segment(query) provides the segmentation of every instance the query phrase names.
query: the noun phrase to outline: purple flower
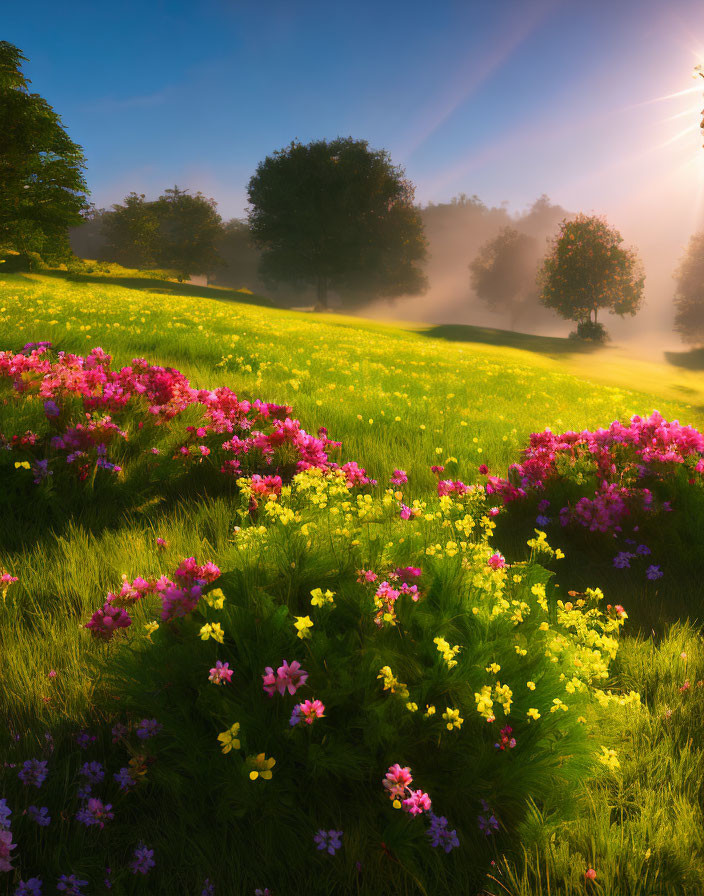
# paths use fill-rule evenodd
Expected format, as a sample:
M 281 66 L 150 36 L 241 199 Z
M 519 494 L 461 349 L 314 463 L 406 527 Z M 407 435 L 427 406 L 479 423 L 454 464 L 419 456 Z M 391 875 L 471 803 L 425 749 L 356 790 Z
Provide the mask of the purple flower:
M 336 851 L 341 848 L 341 839 L 343 831 L 330 830 L 326 831 L 321 829 L 314 836 L 314 842 L 319 850 L 326 850 L 331 855 L 335 855 Z
M 44 402 L 44 409 L 45 415 L 49 418 L 57 418 L 60 414 L 60 409 L 56 403 L 53 400 L 49 399 Z
M 79 732 L 76 736 L 76 741 L 79 747 L 84 750 L 97 740 L 96 735 L 91 735 L 88 731 L 84 731 Z
M 546 526 L 550 524 L 551 518 L 544 515 L 540 513 L 536 518 L 536 525 L 541 526 Z
M 135 785 L 135 781 L 131 773 L 131 770 L 127 767 L 122 767 L 119 771 L 113 774 L 113 778 L 118 784 L 121 790 L 126 791 Z
M 157 734 L 162 729 L 162 725 L 155 719 L 147 720 L 149 719 L 144 719 L 139 724 L 136 731 L 137 737 L 143 740 L 149 739 Z
M 646 571 L 646 575 L 647 579 L 653 581 L 659 579 L 663 577 L 663 573 L 658 565 L 650 565 Z
M 433 847 L 441 846 L 447 854 L 454 848 L 459 847 L 459 841 L 456 830 L 447 831 L 447 820 L 444 816 L 438 817 L 431 812 L 429 815 L 431 822 L 430 826 L 426 832 L 430 839 Z
M 215 887 L 207 877 L 205 881 L 204 880 L 201 896 L 215 896 Z
M 57 890 L 64 892 L 68 896 L 83 896 L 82 888 L 88 884 L 88 881 L 78 879 L 73 873 L 71 876 L 62 875 L 57 883 Z
M 128 727 L 122 723 L 117 723 L 112 729 L 112 735 L 113 743 L 117 743 L 119 740 L 124 738 L 128 735 L 129 731 Z
M 486 800 L 482 799 L 480 801 L 485 815 L 478 815 L 478 822 L 480 830 L 488 837 L 500 829 L 498 821 Z
M 85 762 L 79 771 L 80 775 L 84 776 L 89 784 L 95 784 L 99 783 L 104 779 L 105 773 L 104 769 L 101 763 L 97 761 Z
M 0 801 L 0 829 L 9 829 L 10 825 L 9 817 L 12 813 L 11 809 L 7 806 L 6 799 L 2 798 Z
M 140 843 L 135 850 L 133 861 L 129 864 L 133 874 L 141 873 L 142 874 L 147 874 L 151 868 L 155 867 L 154 854 L 154 849 L 148 849 L 144 843 Z
M 18 886 L 14 892 L 14 896 L 41 896 L 41 888 L 42 882 L 40 878 L 32 878 L 26 881 L 20 881 Z
M 18 778 L 27 785 L 32 784 L 39 789 L 48 775 L 47 761 L 42 760 L 32 759 L 24 761 L 23 767 L 18 774 Z
M 614 567 L 621 569 L 626 568 L 630 568 L 630 561 L 635 555 L 631 553 L 627 552 L 619 552 L 614 558 L 613 563 Z
M 114 817 L 114 813 L 111 812 L 112 804 L 104 804 L 100 799 L 94 798 L 90 798 L 85 806 L 78 810 L 76 817 L 78 821 L 86 826 L 98 826 L 101 830 L 104 826 L 105 821 L 111 821 Z
M 49 826 L 51 819 L 48 813 L 48 808 L 46 807 L 37 808 L 36 806 L 32 805 L 27 808 L 27 815 L 38 825 L 42 827 Z
M 636 554 L 640 556 L 647 556 L 651 554 L 651 551 L 649 547 L 643 544 L 637 546 L 636 550 Z
M 39 484 L 54 473 L 50 470 L 48 466 L 49 462 L 47 459 L 41 459 L 35 461 L 32 466 L 32 471 L 34 475 L 34 483 Z

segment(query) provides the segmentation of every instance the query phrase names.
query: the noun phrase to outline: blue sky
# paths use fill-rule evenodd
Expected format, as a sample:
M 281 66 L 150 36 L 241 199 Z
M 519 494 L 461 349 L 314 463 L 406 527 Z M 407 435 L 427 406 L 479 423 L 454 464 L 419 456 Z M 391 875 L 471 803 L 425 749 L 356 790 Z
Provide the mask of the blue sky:
M 692 184 L 701 180 L 698 96 L 691 93 L 652 103 L 656 98 L 697 86 L 689 77 L 704 41 L 704 4 L 681 0 L 534 0 L 323 2 L 225 0 L 116 2 L 14 3 L 3 12 L 3 39 L 16 43 L 30 60 L 25 69 L 35 90 L 45 96 L 61 115 L 72 137 L 84 147 L 88 162 L 87 178 L 97 206 L 108 206 L 133 189 L 153 196 L 174 183 L 215 197 L 225 218 L 244 214 L 247 181 L 263 156 L 293 140 L 353 135 L 388 150 L 416 184 L 419 201 L 443 201 L 463 191 L 520 210 L 543 192 L 569 209 L 621 214 L 626 227 L 641 220 L 644 192 L 670 197 L 679 219 L 700 214 Z

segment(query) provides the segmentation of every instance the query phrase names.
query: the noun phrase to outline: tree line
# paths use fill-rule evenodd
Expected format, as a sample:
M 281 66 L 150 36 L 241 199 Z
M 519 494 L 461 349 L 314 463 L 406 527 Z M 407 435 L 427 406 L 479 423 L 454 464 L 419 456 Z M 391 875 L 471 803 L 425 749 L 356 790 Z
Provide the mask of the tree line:
M 314 291 L 318 307 L 327 308 L 331 292 L 343 306 L 424 293 L 428 288 L 429 241 L 426 233 L 456 215 L 490 214 L 476 196 L 422 209 L 416 204 L 414 186 L 385 150 L 372 149 L 366 141 L 350 137 L 291 144 L 264 158 L 248 183 L 248 220 L 223 222 L 214 199 L 173 186 L 153 201 L 134 192 L 108 210 L 94 208 L 89 204 L 83 150 L 69 138 L 58 115 L 42 97 L 32 92 L 20 68 L 27 59 L 15 45 L 0 41 L 0 260 L 7 270 L 20 263 L 56 265 L 71 258 L 70 231 L 77 246 L 83 233 L 84 256 L 118 262 L 131 268 L 168 270 L 182 280 L 196 274 L 216 275 L 227 254 L 243 258 L 243 272 L 269 284 Z M 577 324 L 575 336 L 602 342 L 607 335 L 599 312 L 634 316 L 641 307 L 645 277 L 636 249 L 624 246 L 621 235 L 600 216 L 562 215 L 546 249 L 530 231 L 529 218 L 544 218 L 554 207 L 542 196 L 518 227 L 508 223 L 479 247 L 469 264 L 469 284 L 490 309 L 508 313 L 512 328 L 540 304 Z M 704 234 L 695 235 L 676 274 L 676 329 L 687 343 L 704 344 Z

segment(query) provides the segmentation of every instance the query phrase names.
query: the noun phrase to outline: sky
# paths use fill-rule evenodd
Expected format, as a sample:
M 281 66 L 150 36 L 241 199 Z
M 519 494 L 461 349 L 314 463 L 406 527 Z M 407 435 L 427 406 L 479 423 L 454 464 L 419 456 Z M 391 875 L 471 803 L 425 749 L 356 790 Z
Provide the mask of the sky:
M 36 0 L 31 4 L 12 3 L 3 10 L 2 38 L 16 44 L 29 59 L 24 71 L 61 116 L 70 135 L 86 152 L 88 181 L 96 207 L 108 207 L 134 189 L 152 198 L 173 184 L 214 197 L 224 218 L 244 216 L 247 183 L 260 159 L 291 142 L 350 135 L 386 149 L 415 184 L 418 202 L 443 202 L 462 192 L 518 212 L 542 194 L 571 211 L 603 214 L 647 257 L 658 253 L 671 263 L 703 220 L 704 150 L 698 127 L 704 82 L 691 79 L 693 66 L 704 59 L 704 3 L 691 0 L 415 0 L 250 2 L 246 0 L 124 0 L 120 3 Z

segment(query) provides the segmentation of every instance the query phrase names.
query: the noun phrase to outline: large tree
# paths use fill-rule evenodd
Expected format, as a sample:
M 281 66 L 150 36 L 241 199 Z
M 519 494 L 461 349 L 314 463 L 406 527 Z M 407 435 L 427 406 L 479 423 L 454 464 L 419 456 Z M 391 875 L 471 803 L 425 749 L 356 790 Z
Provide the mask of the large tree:
M 704 345 L 704 231 L 692 236 L 686 251 L 674 276 L 676 280 L 675 305 L 676 311 L 674 327 L 685 343 L 697 346 Z
M 562 318 L 578 322 L 577 334 L 599 339 L 606 339 L 606 330 L 598 321 L 598 312 L 603 309 L 619 316 L 636 314 L 641 306 L 645 276 L 635 249 L 621 247 L 623 240 L 620 234 L 601 217 L 579 214 L 572 220 L 563 221 L 539 272 L 539 281 L 542 304 L 558 313 Z
M 113 205 L 112 211 L 103 216 L 103 230 L 106 240 L 105 255 L 110 260 L 141 269 L 156 267 L 175 271 L 180 279 L 186 279 L 192 274 L 208 274 L 221 262 L 215 245 L 222 232 L 222 221 L 214 201 L 199 193 L 192 195 L 187 191 L 175 187 L 167 190 L 155 201 L 146 201 L 144 194 L 130 193 L 122 204 Z
M 81 214 L 88 206 L 86 199 L 87 188 L 83 175 L 85 161 L 81 148 L 69 138 L 59 117 L 45 99 L 28 89 L 29 82 L 21 71 L 21 65 L 28 60 L 15 45 L 1 40 L 0 45 L 0 249 L 24 253 L 35 252 L 51 262 L 63 260 L 71 255 L 67 236 L 69 228 L 82 222 Z
M 537 301 L 536 275 L 538 264 L 538 245 L 535 239 L 511 227 L 504 227 L 497 236 L 485 243 L 469 266 L 471 284 L 478 297 L 494 312 L 508 312 L 511 329 L 515 329 L 517 322 L 529 306 Z
M 327 307 L 329 290 L 335 290 L 344 302 L 363 293 L 365 299 L 423 291 L 428 284 L 420 266 L 425 259 L 427 249 L 420 214 L 414 203 L 414 188 L 400 167 L 394 166 L 386 150 L 371 150 L 366 141 L 340 137 L 332 141 L 318 140 L 305 145 L 296 142 L 261 161 L 248 186 L 250 208 L 248 217 L 253 240 L 262 249 L 261 274 L 267 279 L 314 286 L 320 306 Z

